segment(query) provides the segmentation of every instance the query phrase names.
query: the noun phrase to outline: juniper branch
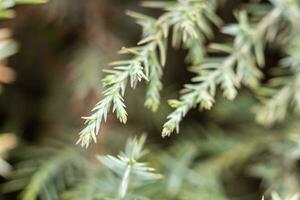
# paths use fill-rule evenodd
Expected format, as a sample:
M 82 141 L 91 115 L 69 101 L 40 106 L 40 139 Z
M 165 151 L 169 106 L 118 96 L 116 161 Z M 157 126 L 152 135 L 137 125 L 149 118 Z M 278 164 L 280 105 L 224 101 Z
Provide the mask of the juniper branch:
M 267 90 L 263 89 L 261 93 L 264 92 L 262 99 L 262 105 L 258 107 L 256 115 L 256 120 L 260 123 L 264 125 L 269 126 L 273 125 L 275 122 L 279 122 L 285 119 L 287 115 L 289 110 L 296 112 L 300 112 L 300 92 L 299 88 L 300 82 L 300 72 L 299 68 L 300 64 L 300 53 L 299 49 L 300 43 L 300 39 L 297 32 L 296 34 L 296 38 L 293 38 L 290 42 L 291 45 L 287 47 L 287 56 L 281 60 L 281 65 L 289 70 L 290 76 L 284 76 L 276 77 L 270 80 Z
M 146 180 L 151 181 L 156 180 L 161 178 L 161 175 L 154 172 L 154 169 L 147 166 L 147 164 L 140 162 L 141 157 L 145 155 L 145 151 L 143 147 L 146 137 L 142 136 L 141 138 L 136 138 L 128 140 L 125 148 L 125 152 L 120 154 L 118 157 L 110 156 L 98 156 L 99 161 L 105 166 L 117 174 L 121 177 L 121 182 L 119 186 L 117 195 L 118 199 L 122 200 L 126 197 L 129 188 L 129 184 L 135 181 L 140 180 L 144 183 Z
M 168 121 L 164 124 L 162 132 L 162 137 L 169 136 L 174 131 L 179 132 L 179 125 L 182 120 L 189 110 L 198 105 L 200 109 L 210 109 L 215 101 L 214 98 L 217 87 L 221 87 L 226 98 L 230 100 L 234 99 L 237 94 L 237 89 L 242 83 L 251 87 L 256 87 L 260 78 L 262 75 L 258 67 L 264 65 L 263 45 L 266 39 L 266 33 L 269 27 L 278 20 L 282 12 L 281 8 L 276 7 L 268 13 L 258 24 L 253 27 L 250 23 L 245 11 L 239 12 L 238 17 L 239 24 L 231 25 L 224 28 L 222 32 L 235 36 L 234 41 L 232 45 L 216 44 L 212 44 L 210 47 L 214 50 L 225 53 L 229 53 L 228 57 L 210 58 L 208 59 L 192 69 L 198 75 L 192 79 L 192 84 L 186 85 L 179 100 L 172 100 L 168 102 L 175 110 L 167 117 Z
M 87 126 L 80 132 L 80 137 L 78 141 L 83 146 L 88 147 L 88 146 L 92 139 L 96 142 L 96 135 L 98 134 L 102 120 L 106 121 L 108 112 L 109 112 L 112 105 L 112 111 L 115 112 L 120 122 L 126 123 L 127 119 L 127 115 L 123 98 L 128 80 L 132 88 L 135 88 L 138 82 L 144 80 L 148 81 L 150 63 L 149 61 L 157 60 L 154 52 L 155 52 L 157 48 L 161 48 L 161 54 L 164 55 L 164 47 L 158 47 L 163 46 L 165 38 L 168 36 L 164 26 L 159 25 L 154 33 L 155 34 L 148 35 L 138 43 L 143 46 L 132 48 L 123 48 L 120 53 L 130 54 L 134 57 L 128 60 L 117 61 L 110 64 L 115 68 L 112 70 L 106 70 L 108 74 L 102 81 L 104 87 L 107 87 L 104 91 L 104 97 L 96 106 L 93 110 L 95 113 L 89 117 L 85 117 Z M 134 13 L 129 13 L 143 22 L 145 20 L 153 26 L 154 20 L 149 17 Z M 165 56 L 161 56 L 162 63 L 165 62 L 163 58 Z M 151 70 L 152 75 L 156 75 L 156 73 Z
M 127 115 L 123 98 L 128 80 L 133 89 L 138 83 L 143 80 L 149 81 L 149 85 L 146 96 L 145 106 L 154 111 L 157 109 L 160 101 L 159 92 L 162 88 L 162 84 L 160 80 L 162 73 L 161 67 L 166 63 L 166 51 L 168 32 L 172 26 L 176 32 L 173 36 L 174 44 L 178 45 L 182 42 L 186 47 L 192 47 L 197 50 L 201 49 L 202 41 L 205 36 L 211 36 L 212 32 L 208 24 L 210 22 L 220 25 L 220 20 L 214 13 L 215 5 L 214 1 L 183 0 L 175 3 L 148 2 L 143 5 L 150 7 L 161 7 L 167 11 L 156 20 L 153 18 L 133 12 L 127 13 L 135 18 L 138 24 L 143 27 L 143 38 L 138 44 L 139 46 L 131 48 L 125 48 L 120 52 L 130 54 L 132 58 L 111 63 L 114 69 L 105 71 L 109 73 L 103 80 L 103 84 L 105 88 L 103 95 L 105 97 L 91 110 L 95 113 L 88 117 L 84 117 L 86 126 L 79 134 L 80 135 L 78 143 L 87 148 L 92 140 L 96 143 L 96 137 L 99 131 L 102 121 L 106 121 L 108 113 L 112 108 L 112 112 L 116 112 L 117 117 L 122 123 L 126 123 L 127 119 Z M 195 49 L 191 54 L 195 56 Z

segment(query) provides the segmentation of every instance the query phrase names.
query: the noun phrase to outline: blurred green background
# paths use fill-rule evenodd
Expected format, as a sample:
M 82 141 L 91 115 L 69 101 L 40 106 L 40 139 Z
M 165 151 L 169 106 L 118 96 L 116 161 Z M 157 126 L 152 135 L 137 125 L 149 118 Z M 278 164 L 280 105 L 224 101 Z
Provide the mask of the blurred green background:
M 11 133 L 17 136 L 17 147 L 6 158 L 15 170 L 21 168 L 20 161 L 35 159 L 40 147 L 51 146 L 54 140 L 61 141 L 59 152 L 65 151 L 63 145 L 74 149 L 94 166 L 100 167 L 95 158 L 96 154 L 114 154 L 122 150 L 126 139 L 131 136 L 140 135 L 145 132 L 148 136 L 146 146 L 150 148 L 149 162 L 166 176 L 167 184 L 162 186 L 161 199 L 185 200 L 183 199 L 202 200 L 233 199 L 249 200 L 260 199 L 264 192 L 274 190 L 288 194 L 299 190 L 299 167 L 298 159 L 290 156 L 298 153 L 300 149 L 294 137 L 300 129 L 299 121 L 295 119 L 268 129 L 254 123 L 252 108 L 256 101 L 245 88 L 234 102 L 222 99 L 211 111 L 198 112 L 196 109 L 190 112 L 182 124 L 180 134 L 163 140 L 160 135 L 162 125 L 171 109 L 167 105 L 167 99 L 176 98 L 181 87 L 191 79 L 192 73 L 186 70 L 185 57 L 186 51 L 169 49 L 165 75 L 163 79 L 162 105 L 155 114 L 144 108 L 144 85 L 128 92 L 125 97 L 129 114 L 128 125 L 121 125 L 111 115 L 99 135 L 97 144 L 92 144 L 89 149 L 84 151 L 75 144 L 78 138 L 78 133 L 83 126 L 82 116 L 88 115 L 93 106 L 101 97 L 101 79 L 108 62 L 119 58 L 116 52 L 123 46 L 134 46 L 139 39 L 141 31 L 131 18 L 125 15 L 125 10 L 139 11 L 154 16 L 160 15 L 160 11 L 141 8 L 138 0 L 52 0 L 44 5 L 24 5 L 16 7 L 17 15 L 14 19 L 2 20 L 0 26 L 10 28 L 13 32 L 13 37 L 19 44 L 18 53 L 9 58 L 9 65 L 17 74 L 15 82 L 4 85 L 0 99 L 0 129 L 2 133 Z M 14 183 L 5 186 L 0 195 L 0 199 L 11 200 L 16 199 L 22 187 Z M 217 13 L 227 22 L 234 22 L 234 17 L 230 11 L 238 4 L 233 0 L 226 3 Z M 271 66 L 278 61 L 280 56 L 268 49 L 266 53 L 267 66 Z M 292 135 L 293 139 L 281 138 L 282 134 Z M 42 160 L 47 160 L 48 153 L 42 154 Z M 225 38 L 217 35 L 215 40 L 220 41 Z M 1 178 L 1 183 L 7 183 L 7 178 Z M 81 178 L 77 170 L 74 178 Z M 191 176 L 196 179 L 193 183 Z

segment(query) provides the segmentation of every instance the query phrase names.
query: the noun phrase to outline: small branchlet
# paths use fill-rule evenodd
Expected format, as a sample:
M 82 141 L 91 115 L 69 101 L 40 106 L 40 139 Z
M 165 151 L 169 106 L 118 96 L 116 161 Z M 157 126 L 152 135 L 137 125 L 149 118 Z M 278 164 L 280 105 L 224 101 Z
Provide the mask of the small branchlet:
M 154 181 L 163 177 L 159 174 L 155 173 L 153 168 L 148 167 L 146 163 L 138 162 L 145 155 L 146 151 L 143 150 L 143 146 L 145 142 L 146 136 L 141 137 L 128 140 L 127 145 L 126 143 L 125 151 L 116 157 L 108 155 L 109 156 L 98 156 L 99 161 L 105 166 L 121 177 L 121 182 L 119 186 L 118 193 L 118 199 L 123 200 L 126 196 L 131 182 L 137 182 L 145 184 L 145 182 L 150 181 Z

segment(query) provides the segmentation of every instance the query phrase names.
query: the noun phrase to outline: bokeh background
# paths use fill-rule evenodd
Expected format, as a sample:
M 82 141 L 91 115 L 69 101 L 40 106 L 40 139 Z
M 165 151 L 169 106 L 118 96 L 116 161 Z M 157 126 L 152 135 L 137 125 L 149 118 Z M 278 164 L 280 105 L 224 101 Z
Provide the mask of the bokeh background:
M 11 133 L 15 135 L 17 142 L 16 147 L 5 157 L 14 169 L 19 168 L 18 164 L 23 158 L 29 159 L 35 155 L 25 149 L 33 145 L 38 153 L 38 147 L 50 144 L 52 140 L 67 141 L 66 145 L 81 149 L 75 145 L 78 138 L 78 133 L 83 126 L 82 116 L 89 115 L 91 109 L 101 97 L 101 79 L 108 62 L 119 58 L 116 52 L 123 46 L 134 46 L 140 37 L 141 31 L 131 18 L 125 15 L 126 10 L 140 11 L 153 16 L 159 15 L 161 11 L 145 9 L 139 6 L 140 1 L 136 0 L 52 0 L 44 5 L 26 5 L 16 7 L 17 15 L 14 19 L 2 20 L 0 26 L 10 28 L 13 33 L 13 38 L 19 43 L 19 51 L 9 59 L 9 66 L 16 72 L 16 80 L 3 86 L 0 98 L 0 129 L 2 133 Z M 166 172 L 185 156 L 190 156 L 194 158 L 187 161 L 187 166 L 192 167 L 194 163 L 201 161 L 226 149 L 231 149 L 235 139 L 231 141 L 231 136 L 239 136 L 238 139 L 245 137 L 245 143 L 241 143 L 235 155 L 225 155 L 223 159 L 216 161 L 209 161 L 210 166 L 218 165 L 223 166 L 228 170 L 221 173 L 222 178 L 217 183 L 211 183 L 200 192 L 208 194 L 207 199 L 223 199 L 215 193 L 215 185 L 221 185 L 223 195 L 230 199 L 239 199 L 250 200 L 259 199 L 267 188 L 264 183 L 275 178 L 265 165 L 249 172 L 249 166 L 262 161 L 276 162 L 268 156 L 272 150 L 262 149 L 269 140 L 261 140 L 256 135 L 284 132 L 286 129 L 285 125 L 267 129 L 255 123 L 251 108 L 256 100 L 250 94 L 247 90 L 243 90 L 235 103 L 222 99 L 212 111 L 199 112 L 195 110 L 188 114 L 182 125 L 180 134 L 167 139 L 162 139 L 160 135 L 162 125 L 167 115 L 171 110 L 167 105 L 167 99 L 176 98 L 184 83 L 188 83 L 193 74 L 188 71 L 184 61 L 186 52 L 182 50 L 169 49 L 165 75 L 163 79 L 164 87 L 162 94 L 162 105 L 155 114 L 144 108 L 144 85 L 128 92 L 125 97 L 129 114 L 128 124 L 122 126 L 112 115 L 102 129 L 97 144 L 92 144 L 90 148 L 84 151 L 86 159 L 98 166 L 95 158 L 95 154 L 114 154 L 123 149 L 126 138 L 144 133 L 148 135 L 147 145 L 153 154 L 148 161 L 158 167 L 161 159 L 158 155 L 169 153 L 175 157 L 174 164 L 170 161 L 168 166 L 164 168 Z M 236 0 L 226 2 L 218 12 L 222 19 L 228 22 L 234 22 L 234 17 L 230 11 L 236 7 Z M 283 187 L 298 187 L 298 168 L 293 173 L 285 175 Z M 269 49 L 266 53 L 267 66 L 273 66 L 280 57 Z M 20 191 L 15 192 L 1 192 L 0 199 L 11 200 L 16 199 Z M 245 149 L 255 155 L 246 160 L 239 158 Z M 291 121 L 288 126 L 297 131 L 299 126 L 297 122 Z M 190 146 L 194 147 L 192 155 L 185 155 Z M 170 192 L 171 197 L 165 199 L 183 199 Z M 184 173 L 178 179 L 185 185 Z M 206 181 L 216 176 L 204 172 L 208 177 Z M 215 40 L 220 41 L 225 38 L 217 35 Z M 238 168 L 230 165 L 235 162 L 239 163 Z M 7 183 L 7 178 L 1 178 L 1 183 Z M 175 185 L 171 191 L 179 189 Z M 252 140 L 258 141 L 253 146 Z M 7 191 L 11 191 L 11 187 L 8 187 Z

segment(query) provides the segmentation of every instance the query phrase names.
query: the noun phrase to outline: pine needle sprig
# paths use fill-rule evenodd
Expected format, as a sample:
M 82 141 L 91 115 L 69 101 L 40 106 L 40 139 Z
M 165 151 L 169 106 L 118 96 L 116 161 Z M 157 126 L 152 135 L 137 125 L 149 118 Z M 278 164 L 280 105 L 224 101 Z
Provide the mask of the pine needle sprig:
M 124 99 L 123 98 L 128 81 L 133 89 L 135 88 L 138 82 L 144 80 L 148 81 L 150 64 L 154 63 L 158 64 L 157 57 L 155 53 L 156 49 L 160 46 L 161 51 L 161 62 L 165 62 L 164 59 L 165 50 L 164 43 L 167 33 L 164 27 L 159 26 L 157 30 L 152 34 L 148 34 L 138 43 L 143 46 L 131 48 L 124 48 L 119 52 L 122 54 L 128 54 L 133 56 L 131 59 L 118 61 L 109 64 L 115 68 L 112 70 L 105 70 L 108 74 L 102 81 L 104 87 L 106 88 L 103 93 L 104 97 L 99 103 L 97 103 L 93 110 L 95 113 L 88 117 L 84 117 L 86 126 L 80 133 L 80 137 L 77 143 L 81 143 L 81 146 L 88 147 L 92 139 L 96 143 L 96 137 L 99 131 L 102 120 L 106 121 L 108 113 L 112 106 L 112 111 L 115 112 L 120 122 L 126 123 L 127 119 L 127 113 L 125 109 Z M 137 19 L 137 22 L 144 25 L 144 30 L 148 30 L 152 27 L 154 27 L 155 20 L 147 16 L 132 12 L 128 13 Z M 152 77 L 156 75 L 156 71 L 151 70 Z M 152 84 L 157 84 L 156 82 L 152 80 Z
M 79 134 L 79 138 L 78 143 L 82 146 L 87 148 L 91 141 L 96 142 L 96 137 L 100 129 L 102 121 L 106 121 L 109 111 L 115 112 L 120 122 L 126 123 L 127 119 L 127 114 L 123 98 L 128 81 L 133 89 L 138 83 L 143 80 L 148 81 L 148 87 L 146 95 L 145 106 L 155 112 L 160 104 L 160 91 L 162 87 L 161 79 L 162 75 L 162 67 L 166 62 L 167 39 L 171 28 L 173 27 L 173 44 L 178 47 L 182 43 L 185 48 L 191 48 L 189 58 L 197 62 L 196 50 L 202 49 L 202 43 L 206 37 L 212 37 L 212 31 L 209 24 L 212 23 L 217 25 L 221 24 L 220 20 L 214 12 L 216 5 L 216 1 L 206 1 L 184 0 L 172 3 L 154 2 L 146 2 L 142 5 L 149 7 L 161 8 L 167 11 L 157 19 L 134 12 L 127 12 L 131 17 L 135 18 L 137 23 L 143 27 L 143 38 L 138 43 L 138 47 L 128 48 L 123 48 L 120 53 L 125 54 L 130 54 L 132 58 L 111 63 L 114 68 L 113 70 L 106 70 L 109 74 L 104 78 L 102 82 L 105 89 L 103 93 L 104 97 L 93 109 L 94 114 L 88 117 L 84 117 L 86 126 Z
M 188 50 L 187 61 L 194 64 L 199 63 L 203 58 L 205 54 L 204 48 L 205 42 L 213 37 L 213 31 L 211 25 L 219 26 L 218 27 L 222 25 L 222 21 L 215 12 L 218 2 L 213 0 L 213 1 L 185 0 L 180 0 L 176 2 L 145 1 L 142 5 L 146 7 L 163 9 L 167 12 L 161 16 L 157 21 L 170 21 L 170 25 L 172 26 L 172 45 L 174 48 L 178 48 L 182 47 Z
M 144 156 L 146 152 L 143 147 L 146 137 L 142 135 L 142 137 L 128 140 L 127 145 L 126 143 L 125 151 L 116 157 L 108 155 L 109 156 L 98 156 L 98 160 L 105 166 L 121 177 L 121 182 L 119 186 L 118 193 L 118 199 L 125 199 L 129 189 L 130 183 L 137 182 L 139 183 L 139 185 L 147 183 L 147 181 L 153 181 L 161 178 L 161 175 L 156 173 L 153 168 L 148 167 L 146 163 L 138 162 Z
M 175 109 L 167 118 L 168 121 L 164 124 L 162 132 L 163 137 L 169 136 L 173 131 L 179 132 L 179 125 L 189 110 L 199 105 L 199 109 L 211 109 L 215 101 L 214 97 L 218 86 L 222 89 L 225 97 L 230 100 L 234 99 L 237 94 L 237 89 L 243 84 L 251 88 L 257 87 L 260 77 L 261 79 L 262 74 L 258 67 L 264 66 L 264 45 L 266 41 L 266 34 L 268 30 L 280 17 L 282 9 L 275 7 L 257 24 L 251 24 L 246 11 L 241 11 L 237 13 L 238 24 L 229 25 L 223 28 L 223 33 L 231 35 L 234 37 L 233 44 L 229 45 L 225 44 L 211 44 L 210 48 L 214 51 L 230 54 L 226 57 L 219 57 L 209 58 L 205 60 L 197 66 L 192 67 L 192 71 L 198 75 L 192 79 L 193 83 L 185 86 L 179 100 L 170 100 L 169 105 Z

